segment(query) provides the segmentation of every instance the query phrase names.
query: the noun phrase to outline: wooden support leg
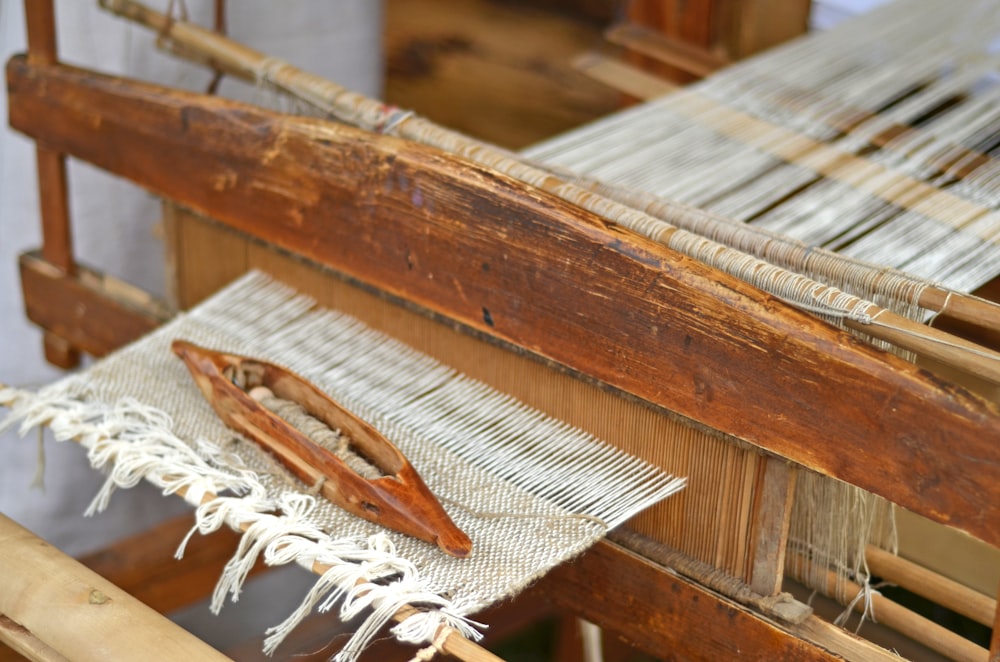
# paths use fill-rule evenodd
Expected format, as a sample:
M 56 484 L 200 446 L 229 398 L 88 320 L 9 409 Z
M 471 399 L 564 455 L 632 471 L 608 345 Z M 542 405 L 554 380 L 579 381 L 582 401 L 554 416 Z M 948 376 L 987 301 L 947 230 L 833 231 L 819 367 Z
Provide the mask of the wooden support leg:
M 768 596 L 777 594 L 781 589 L 787 540 L 789 529 L 796 474 L 796 469 L 782 458 L 768 457 L 758 487 L 754 511 L 755 515 L 753 552 L 749 586 L 758 594 Z
M 73 257 L 68 198 L 65 155 L 39 144 L 36 149 L 39 200 L 43 242 L 42 255 L 44 259 L 68 275 L 73 275 L 75 268 Z M 25 0 L 25 13 L 27 28 L 29 60 L 38 63 L 53 63 L 57 58 L 54 3 L 50 0 Z M 47 330 L 44 336 L 44 350 L 46 361 L 66 370 L 79 365 L 80 353 L 68 340 Z

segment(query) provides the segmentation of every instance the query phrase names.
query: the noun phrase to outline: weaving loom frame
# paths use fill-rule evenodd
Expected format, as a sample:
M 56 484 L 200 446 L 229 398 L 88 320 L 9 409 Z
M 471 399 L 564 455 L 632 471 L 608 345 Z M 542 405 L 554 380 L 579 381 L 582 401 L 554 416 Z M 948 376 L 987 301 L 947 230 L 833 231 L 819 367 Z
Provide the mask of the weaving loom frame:
M 38 140 L 39 175 L 46 205 L 42 211 L 44 245 L 41 253 L 22 257 L 22 273 L 29 316 L 46 328 L 46 356 L 57 365 L 72 365 L 77 347 L 99 356 L 155 327 L 167 313 L 140 293 L 111 294 L 103 279 L 76 264 L 72 255 L 62 153 L 77 151 L 86 159 L 132 177 L 156 189 L 155 176 L 125 172 L 78 145 L 35 126 L 26 130 Z M 670 627 L 659 620 L 667 611 L 654 609 L 659 594 L 684 594 L 705 618 L 724 609 L 758 642 L 767 640 L 776 657 L 821 659 L 830 655 L 824 648 L 798 638 L 806 635 L 786 626 L 780 629 L 752 612 L 674 575 L 612 543 L 604 543 L 576 564 L 556 570 L 551 581 L 555 602 L 580 609 L 587 618 L 605 616 L 613 610 L 583 596 L 611 595 L 608 586 L 596 591 L 587 586 L 597 577 L 616 578 L 634 588 L 633 596 L 645 594 L 642 604 L 651 606 L 645 619 L 614 623 L 649 651 L 680 644 L 673 625 L 696 622 L 694 614 L 676 614 Z M 51 27 L 51 3 L 45 18 L 46 3 L 28 3 L 31 51 L 27 63 L 12 62 L 7 75 L 23 82 L 40 72 L 54 81 L 69 70 L 56 64 L 54 41 L 44 26 L 47 21 Z M 438 302 L 403 291 L 392 292 L 385 281 L 373 284 L 400 299 L 431 310 L 483 335 L 495 335 L 492 323 L 484 317 L 447 309 Z M 444 162 L 442 173 L 453 167 L 480 181 L 494 179 L 490 172 L 435 154 L 432 159 L 418 155 L 413 162 L 433 168 L 435 162 Z M 282 247 L 366 282 L 353 267 L 346 269 L 326 256 L 286 241 Z M 972 531 L 985 539 L 991 535 L 992 513 L 958 513 L 959 521 L 969 522 Z M 557 214 L 576 214 L 536 192 L 518 190 L 521 204 L 530 201 Z M 794 320 L 793 324 L 812 331 L 822 327 L 772 301 L 764 301 L 764 307 L 777 309 L 776 316 Z M 907 384 L 923 383 L 927 393 L 934 393 L 937 386 L 933 381 L 889 360 L 893 372 L 902 370 Z M 650 259 L 660 251 L 623 232 L 620 241 L 640 246 L 629 258 Z M 263 222 L 252 221 L 242 228 L 261 239 L 283 244 Z M 986 412 L 979 427 L 974 421 L 966 433 L 971 440 L 978 431 L 997 428 Z M 711 649 L 710 637 L 682 644 L 691 651 Z M 72 313 L 77 302 L 85 302 L 91 313 L 79 320 Z M 115 321 L 111 324 L 87 326 L 102 315 L 94 311 L 106 311 Z M 403 174 L 413 174 L 405 158 L 389 164 Z M 723 277 L 711 275 L 753 299 L 745 285 L 730 285 Z M 834 342 L 852 344 L 837 334 L 823 333 Z M 946 502 L 938 517 L 951 518 Z M 804 448 L 796 459 L 803 460 L 813 451 Z M 740 640 L 735 647 L 718 653 L 736 654 Z M 990 489 L 989 474 L 984 474 L 984 489 Z M 182 197 L 192 193 L 182 188 L 174 189 Z M 229 224 L 239 224 L 233 217 L 222 219 Z M 823 471 L 838 475 L 828 464 Z M 999 490 L 993 481 L 993 496 Z M 842 469 L 852 476 L 850 466 Z M 963 519 L 978 516 L 980 521 Z M 789 447 L 778 446 L 779 453 Z

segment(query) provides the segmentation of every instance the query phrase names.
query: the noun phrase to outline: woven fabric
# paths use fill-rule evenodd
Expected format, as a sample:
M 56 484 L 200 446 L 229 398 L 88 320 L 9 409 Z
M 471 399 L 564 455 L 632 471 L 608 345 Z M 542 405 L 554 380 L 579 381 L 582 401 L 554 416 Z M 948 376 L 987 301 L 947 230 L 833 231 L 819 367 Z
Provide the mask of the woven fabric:
M 217 588 L 214 606 L 220 608 L 227 593 L 236 598 L 245 575 L 259 554 L 270 563 L 298 562 L 308 568 L 317 562 L 332 566 L 295 615 L 272 632 L 270 650 L 314 605 L 330 609 L 339 598 L 342 618 L 368 613 L 368 620 L 340 658 L 349 660 L 401 605 L 417 602 L 428 607 L 393 630 L 401 640 L 430 641 L 441 624 L 477 636 L 464 617 L 517 592 L 552 567 L 576 555 L 633 514 L 679 489 L 684 483 L 462 375 L 344 315 L 315 307 L 314 302 L 260 274 L 250 274 L 192 311 L 102 361 L 35 394 L 7 389 L 0 396 L 25 429 L 47 423 L 59 438 L 75 438 L 87 446 L 92 464 L 109 471 L 109 481 L 94 505 L 99 510 L 115 486 L 129 487 L 145 477 L 170 493 L 183 489 L 198 508 L 199 527 L 204 533 L 225 524 L 249 529 Z M 210 348 L 250 356 L 286 366 L 312 382 L 372 424 L 401 449 L 475 546 L 470 559 L 450 558 L 432 545 L 366 522 L 311 494 L 269 455 L 224 426 L 196 388 L 185 366 L 169 349 L 176 337 Z M 201 503 L 206 493 L 223 496 Z

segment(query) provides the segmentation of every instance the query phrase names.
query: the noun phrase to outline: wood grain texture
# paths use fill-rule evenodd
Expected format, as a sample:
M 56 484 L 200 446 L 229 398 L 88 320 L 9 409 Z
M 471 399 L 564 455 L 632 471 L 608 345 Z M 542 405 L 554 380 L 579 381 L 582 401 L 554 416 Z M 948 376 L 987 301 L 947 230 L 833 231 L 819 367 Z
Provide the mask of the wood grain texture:
M 792 309 L 752 287 L 510 179 L 426 147 L 315 120 L 284 116 L 238 104 L 109 77 L 67 67 L 35 67 L 16 57 L 8 65 L 12 126 L 284 249 L 331 268 L 430 312 L 545 358 L 817 470 L 868 489 L 910 509 L 962 529 L 994 545 L 1000 544 L 1000 450 L 1000 418 L 995 407 L 956 387 Z
M 170 317 L 164 305 L 123 284 L 79 265 L 74 275 L 67 274 L 45 260 L 37 253 L 24 253 L 19 260 L 22 285 L 27 316 L 33 322 L 52 332 L 55 338 L 65 339 L 69 346 L 81 349 L 95 356 L 102 356 L 145 335 Z
M 781 591 L 785 564 L 785 554 L 790 524 L 796 478 L 796 468 L 781 458 L 771 457 L 766 462 L 761 476 L 759 488 L 755 491 L 753 541 L 749 586 L 757 593 L 766 596 L 775 595 Z
M 831 637 L 812 616 L 805 627 L 824 632 L 825 642 L 821 645 L 788 634 L 800 629 L 781 628 L 746 609 L 711 592 L 613 543 L 602 541 L 576 561 L 557 566 L 537 587 L 546 590 L 557 605 L 573 610 L 581 616 L 616 632 L 647 653 L 666 660 L 829 660 L 842 659 L 837 649 L 864 656 L 856 659 L 892 659 L 888 653 L 841 630 L 842 636 Z
M 79 662 L 134 659 L 171 661 L 193 659 L 208 661 L 228 659 L 181 628 L 7 518 L 0 515 L 0 613 L 24 628 L 40 641 L 61 655 Z

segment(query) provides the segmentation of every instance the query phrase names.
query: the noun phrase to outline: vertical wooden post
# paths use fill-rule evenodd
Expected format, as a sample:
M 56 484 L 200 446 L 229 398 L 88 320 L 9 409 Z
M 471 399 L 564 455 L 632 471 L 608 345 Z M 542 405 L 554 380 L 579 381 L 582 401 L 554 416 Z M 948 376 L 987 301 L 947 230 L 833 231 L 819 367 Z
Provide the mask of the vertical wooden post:
M 754 504 L 754 536 L 751 547 L 752 554 L 749 585 L 758 594 L 768 596 L 777 594 L 781 590 L 785 557 L 795 485 L 796 469 L 788 461 L 775 457 L 768 457 L 760 480 Z
M 40 144 L 36 144 L 36 153 L 40 212 L 43 238 L 42 255 L 45 260 L 68 274 L 73 274 L 75 270 L 68 203 L 68 193 L 65 155 Z M 54 0 L 24 0 L 27 29 L 29 61 L 41 64 L 55 63 L 57 58 Z M 62 338 L 46 330 L 44 337 L 45 358 L 51 363 L 62 368 L 72 368 L 79 364 L 79 351 Z

